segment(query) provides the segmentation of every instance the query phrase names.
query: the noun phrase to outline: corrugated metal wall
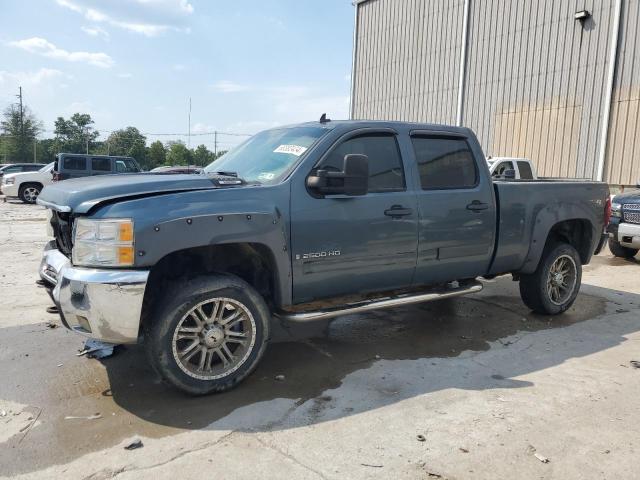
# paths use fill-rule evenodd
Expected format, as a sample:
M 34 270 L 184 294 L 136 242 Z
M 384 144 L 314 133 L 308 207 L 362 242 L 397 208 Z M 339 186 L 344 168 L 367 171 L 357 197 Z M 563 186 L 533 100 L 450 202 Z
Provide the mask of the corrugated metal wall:
M 541 175 L 596 178 L 610 45 L 615 11 L 614 0 L 524 0 L 470 0 L 469 43 L 463 111 L 463 124 L 475 130 L 487 154 L 498 156 L 525 156 L 535 161 Z M 464 0 L 368 0 L 358 5 L 356 50 L 352 104 L 354 118 L 388 119 L 448 123 L 455 123 Z M 624 0 L 616 80 L 612 103 L 609 139 L 604 179 L 614 184 L 635 184 L 640 174 L 640 53 L 639 29 L 640 0 Z M 575 20 L 574 13 L 586 8 L 593 16 L 583 23 Z

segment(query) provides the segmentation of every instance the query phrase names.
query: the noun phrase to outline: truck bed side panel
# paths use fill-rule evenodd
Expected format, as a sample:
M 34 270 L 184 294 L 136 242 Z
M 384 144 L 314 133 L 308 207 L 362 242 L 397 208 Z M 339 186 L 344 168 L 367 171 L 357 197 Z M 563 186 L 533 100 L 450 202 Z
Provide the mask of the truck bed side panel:
M 591 244 L 588 261 L 597 244 L 604 227 L 604 213 L 605 203 L 609 193 L 607 185 L 603 183 L 582 181 L 539 180 L 526 182 L 522 181 L 498 181 L 494 182 L 499 211 L 498 237 L 494 260 L 489 273 L 496 274 L 511 272 L 531 273 L 536 269 L 550 231 L 559 222 L 576 219 L 587 221 L 591 228 Z

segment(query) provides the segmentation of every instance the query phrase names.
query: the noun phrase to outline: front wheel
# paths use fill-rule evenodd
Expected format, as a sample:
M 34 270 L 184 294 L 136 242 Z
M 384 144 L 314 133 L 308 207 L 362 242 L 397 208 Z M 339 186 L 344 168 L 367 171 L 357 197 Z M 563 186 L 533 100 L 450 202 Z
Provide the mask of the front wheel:
M 535 273 L 520 276 L 520 292 L 523 302 L 533 311 L 540 314 L 553 315 L 564 312 L 574 303 L 580 288 L 581 282 L 582 264 L 578 253 L 574 247 L 565 243 L 555 243 L 546 247 Z
M 18 195 L 21 200 L 25 203 L 33 204 L 36 203 L 37 197 L 39 196 L 41 189 L 40 185 L 34 184 L 25 184 L 20 187 Z
M 208 277 L 200 277 L 174 286 L 163 296 L 167 299 L 155 310 L 154 319 L 145 326 L 145 341 L 148 355 L 153 367 L 167 383 L 185 392 L 196 395 L 225 391 L 235 386 L 253 371 L 264 353 L 269 336 L 270 314 L 264 300 L 254 288 L 239 278 L 231 275 L 217 275 Z
M 611 252 L 614 256 L 624 258 L 632 258 L 637 254 L 639 250 L 623 246 L 618 241 L 611 237 L 610 237 L 608 241 L 608 245 Z

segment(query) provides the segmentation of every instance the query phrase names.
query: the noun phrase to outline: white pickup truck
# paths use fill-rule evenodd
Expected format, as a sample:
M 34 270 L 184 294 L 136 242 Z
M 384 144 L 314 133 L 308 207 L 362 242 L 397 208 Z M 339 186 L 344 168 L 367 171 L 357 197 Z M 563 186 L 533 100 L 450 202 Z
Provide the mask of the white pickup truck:
M 530 160 L 525 158 L 505 157 L 488 157 L 487 160 L 490 173 L 493 178 L 502 178 L 506 177 L 505 173 L 510 170 L 514 171 L 515 176 L 510 178 L 526 180 L 533 180 L 538 179 L 536 169 Z
M 19 197 L 23 202 L 32 204 L 36 202 L 38 196 L 44 187 L 52 182 L 52 170 L 55 163 L 52 162 L 37 171 L 16 173 L 12 174 L 7 174 L 2 177 L 2 182 L 0 187 L 1 193 L 8 197 Z

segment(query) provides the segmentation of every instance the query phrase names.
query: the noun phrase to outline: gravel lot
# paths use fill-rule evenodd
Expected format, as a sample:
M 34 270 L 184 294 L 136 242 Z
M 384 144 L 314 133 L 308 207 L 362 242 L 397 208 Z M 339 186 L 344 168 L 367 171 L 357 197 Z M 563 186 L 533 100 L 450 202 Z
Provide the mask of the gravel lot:
M 483 292 L 474 296 L 336 319 L 332 324 L 281 332 L 256 372 L 234 392 L 194 399 L 164 387 L 147 367 L 141 347 L 120 348 L 113 357 L 99 361 L 76 356 L 84 340 L 62 328 L 49 328 L 48 321 L 60 326 L 57 316 L 44 312 L 50 302 L 44 290 L 35 285 L 41 251 L 46 239 L 43 207 L 0 202 L 0 465 L 0 476 L 24 478 L 215 478 L 475 478 L 638 478 L 640 426 L 640 371 L 630 361 L 640 359 L 640 262 L 615 259 L 606 250 L 585 268 L 582 292 L 572 310 L 555 319 L 533 315 L 520 302 L 516 284 L 506 277 L 487 282 Z M 132 451 L 122 448 L 140 438 L 144 447 Z

